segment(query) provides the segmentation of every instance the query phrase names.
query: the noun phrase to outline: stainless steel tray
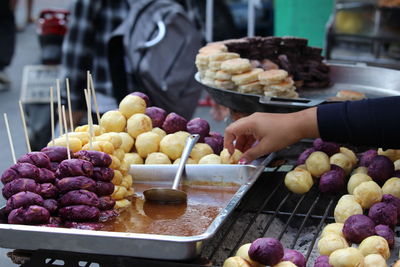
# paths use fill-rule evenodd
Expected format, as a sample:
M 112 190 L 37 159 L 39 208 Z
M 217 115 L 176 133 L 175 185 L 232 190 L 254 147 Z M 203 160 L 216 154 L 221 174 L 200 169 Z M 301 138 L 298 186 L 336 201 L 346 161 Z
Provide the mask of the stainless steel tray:
M 18 249 L 34 250 L 41 249 L 113 255 L 170 260 L 185 260 L 193 258 L 200 254 L 203 242 L 213 236 L 260 175 L 266 166 L 273 158 L 275 154 L 272 154 L 255 165 L 217 165 L 205 167 L 201 165 L 193 165 L 187 168 L 187 180 L 234 182 L 241 185 L 236 193 L 203 234 L 189 237 L 161 235 L 98 231 L 20 225 L 6 224 L 0 224 L 0 247 Z M 172 182 L 172 176 L 164 175 L 158 175 L 158 182 Z M 130 168 L 134 175 L 134 168 Z M 137 175 L 135 181 L 139 183 Z
M 195 78 L 204 88 L 217 103 L 225 106 L 237 111 L 246 113 L 261 112 L 291 112 L 296 111 L 321 104 L 331 102 L 327 99 L 335 96 L 338 91 L 343 90 L 350 90 L 364 93 L 369 98 L 374 98 L 388 96 L 400 95 L 400 71 L 396 70 L 376 67 L 370 67 L 363 64 L 343 64 L 327 63 L 330 67 L 330 78 L 332 83 L 331 87 L 318 89 L 303 89 L 299 90 L 300 99 L 273 98 L 252 94 L 246 94 L 228 90 L 215 88 L 202 84 L 198 72 Z

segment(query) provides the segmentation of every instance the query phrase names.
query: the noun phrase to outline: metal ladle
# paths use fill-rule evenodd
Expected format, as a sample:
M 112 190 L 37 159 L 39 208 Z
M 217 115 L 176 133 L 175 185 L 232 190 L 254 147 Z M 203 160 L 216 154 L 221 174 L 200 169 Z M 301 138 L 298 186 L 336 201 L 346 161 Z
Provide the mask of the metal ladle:
M 194 146 L 200 137 L 198 134 L 194 134 L 187 137 L 185 146 L 179 164 L 177 172 L 175 176 L 172 188 L 151 188 L 143 192 L 146 200 L 154 201 L 158 202 L 167 203 L 182 203 L 187 201 L 187 196 L 186 192 L 179 190 L 178 189 L 185 167 L 188 158 Z

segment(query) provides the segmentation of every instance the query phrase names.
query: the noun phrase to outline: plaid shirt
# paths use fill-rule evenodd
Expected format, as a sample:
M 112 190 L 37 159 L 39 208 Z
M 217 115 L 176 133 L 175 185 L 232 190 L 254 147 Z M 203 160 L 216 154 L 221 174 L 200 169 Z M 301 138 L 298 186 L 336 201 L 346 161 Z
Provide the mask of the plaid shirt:
M 122 22 L 129 12 L 129 4 L 124 0 L 74 0 L 71 15 L 69 19 L 69 28 L 62 47 L 63 54 L 62 58 L 61 79 L 69 78 L 71 91 L 71 99 L 73 110 L 85 110 L 85 103 L 83 89 L 87 87 L 86 72 L 88 69 L 93 76 L 100 113 L 117 108 L 117 103 L 113 96 L 112 85 L 107 57 L 107 43 L 110 35 Z

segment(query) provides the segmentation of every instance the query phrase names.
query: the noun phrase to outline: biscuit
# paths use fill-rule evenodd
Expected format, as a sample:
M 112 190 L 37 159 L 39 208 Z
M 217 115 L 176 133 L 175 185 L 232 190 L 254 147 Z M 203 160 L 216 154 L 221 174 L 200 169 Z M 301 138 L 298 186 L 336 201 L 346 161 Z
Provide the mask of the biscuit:
M 214 81 L 215 80 L 206 77 L 200 81 L 202 82 L 202 83 L 206 85 L 211 87 L 215 86 Z
M 275 84 L 280 82 L 288 77 L 288 72 L 284 70 L 280 69 L 276 70 L 277 69 L 273 69 L 271 70 L 265 71 L 259 74 L 258 77 L 261 84 L 266 85 Z
M 261 84 L 257 81 L 245 84 L 243 84 L 238 86 L 238 92 L 243 93 L 249 93 L 258 94 L 262 94 L 263 90 L 263 88 Z
M 209 55 L 207 54 L 197 54 L 196 57 L 195 61 L 196 65 L 205 65 L 207 66 L 209 62 Z
M 222 43 L 210 43 L 205 46 L 199 49 L 199 53 L 205 53 L 210 51 L 214 51 L 225 52 L 227 51 L 227 47 Z
M 215 79 L 220 80 L 231 80 L 232 76 L 231 74 L 225 72 L 220 70 L 221 71 L 217 71 L 215 77 Z
M 281 92 L 289 90 L 293 87 L 294 83 L 294 81 L 290 78 L 289 77 L 287 78 L 281 82 L 280 83 L 268 85 L 269 89 L 275 91 L 281 91 Z
M 210 70 L 215 71 L 219 71 L 221 66 L 221 63 L 224 61 L 211 61 L 208 66 Z
M 248 59 L 240 58 L 233 58 L 235 59 L 231 59 L 224 61 L 221 65 L 221 70 L 231 74 L 238 74 L 246 72 L 251 70 L 251 64 L 249 60 Z
M 298 98 L 299 96 L 297 92 L 296 92 L 294 87 L 290 90 L 281 92 L 277 91 L 267 91 L 269 90 L 264 91 L 264 96 L 271 97 L 291 98 Z
M 214 81 L 215 87 L 224 89 L 231 90 L 235 89 L 236 86 L 235 85 L 231 80 L 216 80 Z
M 213 54 L 209 55 L 209 62 L 214 61 L 223 61 L 231 59 L 239 58 L 239 54 L 235 53 L 225 52 L 220 52 Z
M 361 93 L 361 92 L 346 90 L 342 90 L 337 93 L 336 97 L 341 99 L 344 100 L 360 100 L 366 98 L 365 94 Z
M 262 72 L 263 72 L 263 70 L 259 68 L 254 68 L 256 69 L 252 69 L 251 71 L 240 74 L 234 75 L 232 76 L 232 80 L 235 84 L 239 85 L 251 83 L 257 81 L 258 81 L 258 74 Z
M 206 69 L 205 76 L 205 77 L 211 79 L 215 79 L 216 72 L 209 69 L 207 71 Z

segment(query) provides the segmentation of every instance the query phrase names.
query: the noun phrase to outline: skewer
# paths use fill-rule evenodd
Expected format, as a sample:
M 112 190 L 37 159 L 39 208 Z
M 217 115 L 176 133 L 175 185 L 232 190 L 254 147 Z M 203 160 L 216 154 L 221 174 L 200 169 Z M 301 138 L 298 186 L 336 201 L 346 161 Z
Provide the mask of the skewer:
M 93 123 L 91 113 L 91 108 L 90 91 L 86 89 L 84 89 L 85 96 L 88 113 L 88 117 L 89 133 L 89 148 L 91 151 L 93 147 L 92 147 L 93 129 Z
M 9 125 L 8 120 L 8 118 L 6 113 L 4 113 L 4 119 L 8 136 L 10 148 L 13 161 L 14 164 L 16 164 L 16 159 L 14 147 L 11 134 Z
M 28 134 L 28 130 L 26 125 L 25 114 L 23 108 L 22 103 L 20 100 L 19 103 L 20 114 L 23 126 L 24 132 L 26 143 L 27 148 L 28 152 L 31 152 L 31 147 L 29 138 Z
M 64 135 L 63 134 L 62 116 L 61 104 L 61 100 L 60 85 L 60 80 L 58 79 L 56 80 L 57 90 L 57 95 L 58 107 L 59 123 L 60 131 L 60 136 Z
M 91 73 L 89 76 L 90 78 L 90 84 L 91 90 L 93 97 L 93 99 L 95 107 L 97 119 L 97 123 L 100 124 L 100 119 L 99 108 L 97 102 L 96 92 L 95 91 L 94 84 Z
M 68 130 L 66 130 L 65 137 L 66 135 L 66 139 L 67 151 L 68 159 L 71 159 L 70 150 L 69 139 L 68 134 Z M 67 129 L 66 116 L 65 107 L 66 106 L 62 105 L 62 116 L 63 120 L 62 118 L 64 124 L 64 128 Z
M 54 100 L 53 91 L 53 87 L 50 87 L 50 103 L 51 121 L 51 134 L 52 146 L 55 146 L 55 139 L 54 122 Z
M 68 108 L 70 123 L 71 132 L 75 131 L 74 130 L 74 126 L 72 114 L 71 100 L 70 95 L 70 89 L 69 80 L 70 79 L 66 78 L 66 86 L 67 94 Z

